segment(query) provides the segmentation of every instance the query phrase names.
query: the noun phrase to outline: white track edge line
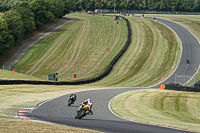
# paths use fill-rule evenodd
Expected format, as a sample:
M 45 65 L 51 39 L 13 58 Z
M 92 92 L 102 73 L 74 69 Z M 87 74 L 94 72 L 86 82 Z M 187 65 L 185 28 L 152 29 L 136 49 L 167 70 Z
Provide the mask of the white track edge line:
M 125 92 L 120 94 L 119 94 L 113 97 L 109 102 L 108 107 L 111 112 L 112 113 L 116 116 L 122 119 L 138 123 L 139 123 L 141 122 L 138 122 L 130 120 L 124 118 L 119 116 L 112 111 L 110 107 L 110 104 L 113 99 L 114 98 L 119 95 L 121 95 L 127 92 L 130 92 L 128 91 Z M 58 98 L 64 96 L 63 94 L 62 96 L 61 96 L 47 100 L 41 103 L 35 108 L 30 111 L 30 115 L 32 111 L 37 108 L 44 104 L 45 104 L 45 103 Z M 174 71 L 168 78 L 161 82 L 156 85 L 144 88 L 143 89 L 151 88 L 152 87 L 156 86 L 165 81 L 172 75 L 175 74 L 173 73 L 177 70 L 178 64 L 176 68 Z M 161 24 L 163 24 L 170 28 L 177 36 L 179 39 L 181 43 L 181 48 L 182 46 L 182 42 L 176 32 L 170 27 L 163 23 Z M 36 121 L 49 124 L 57 124 L 55 123 L 49 122 L 38 120 Z M 103 90 L 101 89 L 91 89 L 93 90 L 88 90 L 80 91 L 77 93 L 84 92 L 95 90 Z M 187 130 L 183 130 L 174 128 L 170 128 L 173 129 L 184 131 L 188 131 Z M 197 39 L 198 43 L 199 41 L 193 33 L 191 34 Z M 181 51 L 181 55 L 180 57 L 182 57 L 182 49 Z M 117 89 L 124 89 L 122 88 L 114 88 Z M 181 58 L 179 60 L 179 65 L 180 63 Z M 107 88 L 109 89 L 104 89 L 107 90 L 112 88 Z M 71 93 L 68 93 L 64 95 L 70 94 Z M 146 123 L 140 123 L 142 124 L 146 124 Z M 147 124 L 147 125 L 151 125 L 153 124 Z M 134 91 L 135 90 L 130 90 L 130 91 Z M 160 127 L 164 127 L 166 126 L 162 126 Z M 160 23 L 162 22 L 157 21 Z M 190 32 L 192 31 L 187 30 Z M 153 125 L 155 126 L 156 126 L 158 125 Z M 166 127 L 169 128 L 171 127 Z M 189 132 L 191 132 L 190 130 Z M 199 68 L 198 69 L 199 71 Z
M 194 38 L 198 41 L 198 42 L 200 46 L 200 42 L 196 36 L 186 27 L 174 21 L 172 21 L 167 19 L 161 18 L 163 17 L 158 17 L 158 18 L 172 22 L 177 24 L 183 27 L 191 33 Z M 200 63 L 198 67 L 198 68 L 194 75 L 185 83 L 188 83 L 198 72 L 200 67 Z
M 164 25 L 170 29 L 171 29 L 174 34 L 176 34 L 176 36 L 177 36 L 181 43 L 181 52 L 180 57 L 178 63 L 178 64 L 175 69 L 170 76 L 167 77 L 169 78 L 167 78 L 161 82 L 151 87 L 154 87 L 166 81 L 167 80 L 174 74 L 178 67 L 180 63 L 182 56 L 183 48 L 183 44 L 179 36 L 178 35 L 172 28 L 165 24 L 159 21 L 155 21 L 158 22 Z
M 166 128 L 173 129 L 181 131 L 185 131 L 193 133 L 195 133 L 195 132 L 187 130 L 180 129 L 176 128 L 169 127 L 160 125 L 158 125 L 154 124 L 156 125 L 152 124 L 144 123 L 132 120 L 127 119 L 122 117 L 118 115 L 113 111 L 112 110 L 110 106 L 113 99 L 118 96 L 123 95 L 125 93 L 129 92 L 131 91 L 127 91 L 125 92 L 124 92 L 115 96 L 109 101 L 108 106 L 109 109 L 111 113 L 117 117 L 122 119 L 125 120 L 140 124 L 148 125 L 162 127 Z M 138 90 L 133 90 L 136 91 Z

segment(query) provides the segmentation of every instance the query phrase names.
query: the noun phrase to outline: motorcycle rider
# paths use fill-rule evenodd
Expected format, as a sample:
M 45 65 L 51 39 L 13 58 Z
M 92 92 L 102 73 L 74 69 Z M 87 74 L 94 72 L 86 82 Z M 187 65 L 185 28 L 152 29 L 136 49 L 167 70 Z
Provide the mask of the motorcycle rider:
M 88 99 L 82 102 L 81 105 L 82 106 L 88 105 L 89 107 L 89 112 L 92 116 L 93 114 L 93 113 L 91 109 L 92 107 L 92 103 L 89 97 Z
M 190 63 L 189 59 L 186 59 L 187 64 L 191 64 Z
M 73 104 L 76 100 L 76 94 L 74 93 L 70 95 L 68 102 L 70 101 L 70 98 L 73 102 Z

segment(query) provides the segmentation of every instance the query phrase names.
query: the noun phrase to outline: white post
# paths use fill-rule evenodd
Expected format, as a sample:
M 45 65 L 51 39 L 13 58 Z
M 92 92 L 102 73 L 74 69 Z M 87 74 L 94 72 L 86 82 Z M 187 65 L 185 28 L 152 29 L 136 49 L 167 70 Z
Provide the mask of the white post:
M 115 8 L 116 4 L 114 2 L 114 11 L 115 13 Z
M 176 73 L 175 75 L 175 84 L 176 82 Z
M 196 83 L 196 77 L 197 69 L 195 67 L 195 74 L 194 79 L 194 83 Z

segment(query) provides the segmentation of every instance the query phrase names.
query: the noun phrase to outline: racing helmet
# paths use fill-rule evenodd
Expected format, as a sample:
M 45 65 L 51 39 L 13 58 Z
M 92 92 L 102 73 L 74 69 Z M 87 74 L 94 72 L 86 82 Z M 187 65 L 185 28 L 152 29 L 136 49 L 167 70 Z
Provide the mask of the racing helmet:
M 87 100 L 87 101 L 91 101 L 89 97 Z

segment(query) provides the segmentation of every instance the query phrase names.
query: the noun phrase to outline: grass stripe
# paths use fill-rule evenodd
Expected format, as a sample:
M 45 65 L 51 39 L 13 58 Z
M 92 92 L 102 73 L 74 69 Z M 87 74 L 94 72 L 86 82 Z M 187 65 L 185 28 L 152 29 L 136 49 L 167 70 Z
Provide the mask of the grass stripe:
M 140 122 L 148 123 L 153 124 L 165 126 L 178 128 L 188 130 L 199 132 L 200 130 L 199 123 L 200 125 L 200 119 L 199 115 L 200 111 L 199 104 L 200 98 L 200 94 L 198 93 L 182 92 L 151 89 L 153 90 L 146 90 L 134 91 L 126 93 L 125 93 L 114 98 L 112 102 L 111 101 L 111 106 L 112 110 L 118 114 L 118 115 L 128 119 Z

